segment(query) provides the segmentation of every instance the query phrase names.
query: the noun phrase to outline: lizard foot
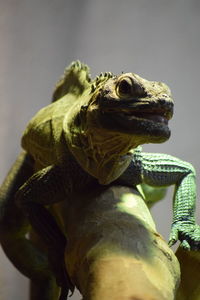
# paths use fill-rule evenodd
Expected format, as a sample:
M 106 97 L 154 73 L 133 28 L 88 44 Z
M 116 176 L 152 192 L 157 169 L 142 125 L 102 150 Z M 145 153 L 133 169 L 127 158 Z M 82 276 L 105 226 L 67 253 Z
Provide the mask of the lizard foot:
M 169 246 L 171 246 L 175 244 L 179 239 L 181 243 L 180 246 L 185 250 L 191 250 L 196 251 L 200 250 L 200 226 L 196 224 L 192 224 L 188 222 L 179 222 L 181 221 L 173 223 L 170 235 L 169 244 Z

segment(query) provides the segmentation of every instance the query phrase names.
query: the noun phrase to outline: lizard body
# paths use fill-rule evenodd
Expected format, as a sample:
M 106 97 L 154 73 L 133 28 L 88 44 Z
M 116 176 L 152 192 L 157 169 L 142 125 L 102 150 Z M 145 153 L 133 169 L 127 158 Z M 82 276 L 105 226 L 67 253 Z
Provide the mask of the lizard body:
M 110 73 L 100 74 L 94 81 L 90 77 L 88 67 L 76 61 L 65 72 L 64 76 L 58 83 L 53 96 L 53 102 L 38 112 L 29 123 L 22 138 L 22 146 L 25 151 L 25 156 L 31 157 L 32 165 L 32 175 L 24 178 L 15 186 L 11 186 L 9 180 L 5 181 L 1 189 L 1 198 L 2 208 L 0 212 L 2 228 L 6 227 L 6 220 L 9 216 L 10 206 L 18 205 L 32 226 L 44 240 L 49 252 L 49 259 L 57 278 L 57 282 L 59 286 L 67 285 L 69 289 L 73 290 L 73 285 L 67 275 L 62 264 L 63 253 L 66 241 L 64 235 L 45 206 L 55 204 L 66 199 L 73 199 L 73 193 L 81 193 L 88 189 L 94 189 L 100 185 L 108 185 L 114 182 L 134 187 L 146 184 L 153 186 L 164 186 L 175 185 L 172 228 L 170 238 L 170 245 L 174 244 L 179 238 L 184 249 L 200 250 L 200 230 L 194 218 L 196 193 L 195 184 L 195 171 L 191 164 L 182 161 L 169 155 L 148 153 L 142 152 L 140 145 L 147 143 L 163 143 L 170 137 L 170 130 L 167 124 L 173 114 L 173 102 L 170 90 L 164 83 L 146 80 L 133 73 L 127 73 L 116 76 Z M 14 195 L 17 191 L 15 203 L 10 200 Z M 54 249 L 58 249 L 56 257 Z M 62 299 L 67 295 L 63 294 Z M 13 190 L 10 194 L 9 189 Z

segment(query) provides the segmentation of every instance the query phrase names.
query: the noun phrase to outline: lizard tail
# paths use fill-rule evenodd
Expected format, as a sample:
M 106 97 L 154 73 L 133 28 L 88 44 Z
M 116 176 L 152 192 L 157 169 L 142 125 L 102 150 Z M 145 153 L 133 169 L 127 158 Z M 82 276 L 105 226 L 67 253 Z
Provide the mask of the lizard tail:
M 16 216 L 14 217 L 18 209 L 17 208 L 14 203 L 15 199 L 15 194 L 16 192 L 23 183 L 31 176 L 32 176 L 34 167 L 34 163 L 31 157 L 27 153 L 23 151 L 18 156 L 15 162 L 11 168 L 0 188 L 0 228 L 4 228 L 4 225 L 8 227 L 8 222 L 13 222 Z

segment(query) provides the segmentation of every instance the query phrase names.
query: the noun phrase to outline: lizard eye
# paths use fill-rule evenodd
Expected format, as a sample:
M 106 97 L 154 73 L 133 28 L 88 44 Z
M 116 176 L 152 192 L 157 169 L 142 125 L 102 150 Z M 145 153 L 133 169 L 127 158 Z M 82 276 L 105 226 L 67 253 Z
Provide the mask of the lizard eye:
M 119 81 L 117 87 L 117 94 L 121 97 L 130 96 L 132 93 L 133 82 L 132 81 L 129 77 L 125 78 L 124 78 Z

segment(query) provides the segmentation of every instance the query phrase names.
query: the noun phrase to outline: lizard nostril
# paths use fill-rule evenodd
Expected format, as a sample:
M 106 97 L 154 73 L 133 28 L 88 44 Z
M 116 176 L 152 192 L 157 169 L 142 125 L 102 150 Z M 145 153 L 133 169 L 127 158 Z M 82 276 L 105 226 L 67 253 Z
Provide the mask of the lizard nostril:
M 164 98 L 168 98 L 170 96 L 166 94 L 162 94 L 163 99 Z

